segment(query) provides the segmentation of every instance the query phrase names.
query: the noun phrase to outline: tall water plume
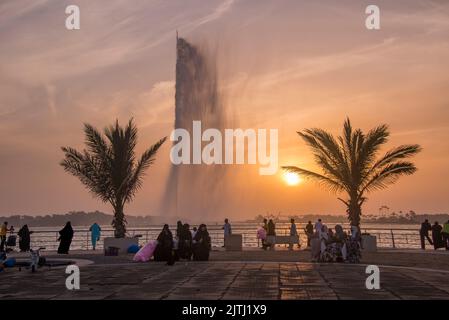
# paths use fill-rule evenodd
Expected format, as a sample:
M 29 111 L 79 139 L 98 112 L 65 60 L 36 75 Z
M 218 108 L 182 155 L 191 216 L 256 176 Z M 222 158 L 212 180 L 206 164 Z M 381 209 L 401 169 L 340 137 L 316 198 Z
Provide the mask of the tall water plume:
M 207 51 L 191 44 L 182 38 L 177 38 L 176 86 L 175 105 L 175 128 L 182 128 L 187 130 L 192 138 L 192 121 L 201 121 L 202 130 L 209 128 L 215 128 L 221 130 L 226 127 L 226 114 L 218 88 L 217 79 L 217 69 L 214 55 Z M 186 164 L 172 165 L 170 172 L 161 214 L 182 217 L 188 217 L 193 220 L 199 220 L 206 221 L 215 220 L 219 210 L 223 209 L 225 176 L 226 170 L 224 165 Z M 192 160 L 192 150 L 190 156 Z

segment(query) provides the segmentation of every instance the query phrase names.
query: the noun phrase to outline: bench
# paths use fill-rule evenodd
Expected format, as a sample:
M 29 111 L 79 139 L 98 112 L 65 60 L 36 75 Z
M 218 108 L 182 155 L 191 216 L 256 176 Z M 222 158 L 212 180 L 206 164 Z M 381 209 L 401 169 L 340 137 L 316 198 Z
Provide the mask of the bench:
M 224 240 L 225 247 L 226 251 L 242 251 L 242 240 L 243 238 L 241 234 L 230 234 L 232 235 L 227 235 Z
M 299 235 L 293 236 L 287 235 L 289 236 L 267 236 L 266 241 L 266 243 L 270 245 L 269 246 L 271 250 L 274 250 L 275 246 L 275 244 L 287 244 L 289 245 L 289 249 L 292 250 L 294 244 L 298 244 L 299 246 Z

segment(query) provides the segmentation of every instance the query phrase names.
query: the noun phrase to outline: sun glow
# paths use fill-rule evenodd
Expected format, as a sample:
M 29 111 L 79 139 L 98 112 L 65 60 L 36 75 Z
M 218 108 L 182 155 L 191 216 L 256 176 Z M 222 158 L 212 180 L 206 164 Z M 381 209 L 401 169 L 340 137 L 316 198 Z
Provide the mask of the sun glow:
M 302 180 L 300 176 L 296 173 L 292 172 L 285 172 L 283 175 L 283 177 L 287 185 L 292 186 L 298 185 Z

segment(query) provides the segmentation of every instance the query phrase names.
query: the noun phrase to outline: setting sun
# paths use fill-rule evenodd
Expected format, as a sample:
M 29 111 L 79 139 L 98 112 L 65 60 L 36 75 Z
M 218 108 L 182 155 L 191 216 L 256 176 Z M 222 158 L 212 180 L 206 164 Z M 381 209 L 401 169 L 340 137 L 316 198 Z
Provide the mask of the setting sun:
M 296 173 L 292 172 L 285 172 L 283 176 L 286 183 L 290 186 L 298 185 L 301 181 L 301 180 L 300 176 Z

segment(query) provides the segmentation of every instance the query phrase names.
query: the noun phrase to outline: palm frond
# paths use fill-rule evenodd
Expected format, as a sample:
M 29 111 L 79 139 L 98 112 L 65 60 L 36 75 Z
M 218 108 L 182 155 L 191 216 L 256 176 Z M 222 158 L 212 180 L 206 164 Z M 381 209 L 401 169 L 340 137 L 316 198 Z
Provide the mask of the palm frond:
M 85 142 L 89 151 L 98 156 L 102 158 L 106 159 L 110 157 L 110 151 L 108 146 L 106 142 L 100 132 L 90 124 L 84 123 Z
M 364 194 L 364 192 L 371 192 L 371 191 L 384 189 L 390 184 L 395 183 L 400 176 L 406 175 L 410 175 L 416 172 L 418 170 L 413 163 L 404 161 L 399 161 L 397 162 L 388 164 L 371 177 L 361 188 L 360 194 Z
M 335 171 L 336 178 L 346 185 L 348 186 L 349 174 L 347 165 L 343 154 L 335 138 L 329 133 L 320 129 L 307 129 L 302 132 L 297 132 L 312 149 L 315 157 L 319 162 L 326 163 L 333 167 Z
M 154 162 L 156 153 L 166 140 L 167 138 L 165 136 L 143 153 L 134 170 L 129 182 L 127 195 L 125 201 L 130 201 L 134 196 L 137 190 L 141 188 L 142 184 L 142 179 L 144 175 L 145 170 Z
M 388 140 L 389 135 L 388 126 L 384 124 L 377 127 L 369 131 L 365 138 L 364 143 L 360 151 L 358 162 L 358 166 L 363 176 L 367 173 L 382 145 L 384 145 Z
M 377 169 L 378 168 L 389 164 L 397 160 L 411 157 L 422 151 L 422 149 L 420 145 L 414 144 L 412 145 L 402 145 L 393 149 L 389 151 L 380 159 L 373 165 L 373 169 Z

